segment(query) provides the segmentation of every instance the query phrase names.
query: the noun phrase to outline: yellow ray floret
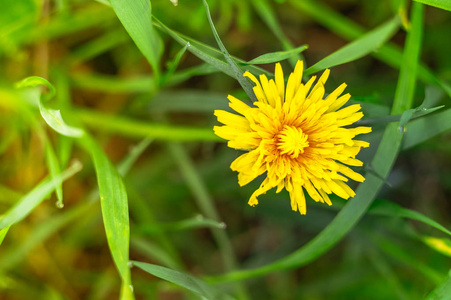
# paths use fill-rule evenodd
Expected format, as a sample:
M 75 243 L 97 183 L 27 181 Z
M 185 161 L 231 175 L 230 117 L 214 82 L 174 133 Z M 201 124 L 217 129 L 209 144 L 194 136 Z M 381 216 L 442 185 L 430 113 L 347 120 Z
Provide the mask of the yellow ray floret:
M 281 65 L 277 63 L 275 69 L 275 79 L 269 79 L 264 75 L 260 75 L 258 79 L 248 71 L 243 74 L 255 84 L 253 90 L 257 99 L 251 107 L 229 94 L 229 105 L 237 114 L 219 110 L 215 111 L 215 115 L 223 126 L 215 126 L 214 130 L 217 135 L 228 140 L 228 147 L 250 151 L 238 157 L 231 165 L 231 169 L 238 172 L 238 182 L 242 187 L 266 172 L 266 177 L 260 186 L 250 197 L 249 205 L 254 206 L 258 204 L 258 197 L 274 187 L 279 192 L 285 188 L 290 194 L 292 210 L 306 214 L 306 200 L 305 191 L 314 201 L 332 204 L 328 195 L 333 193 L 342 198 L 347 199 L 355 195 L 354 191 L 345 183 L 349 179 L 363 183 L 364 177 L 347 166 L 362 166 L 362 162 L 355 158 L 361 148 L 368 147 L 368 142 L 352 139 L 357 135 L 372 132 L 370 127 L 346 128 L 363 117 L 360 105 L 356 104 L 343 107 L 350 98 L 349 94 L 342 95 L 347 85 L 343 83 L 325 98 L 325 84 L 331 72 L 327 69 L 315 83 L 316 76 L 312 77 L 306 84 L 302 84 L 303 62 L 299 60 L 294 70 L 290 75 L 286 85 Z

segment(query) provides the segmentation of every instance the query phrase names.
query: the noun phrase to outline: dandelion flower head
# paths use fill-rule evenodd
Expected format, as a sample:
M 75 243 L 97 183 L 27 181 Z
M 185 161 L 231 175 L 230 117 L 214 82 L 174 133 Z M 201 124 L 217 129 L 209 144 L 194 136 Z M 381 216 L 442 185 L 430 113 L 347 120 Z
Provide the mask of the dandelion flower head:
M 243 74 L 255 83 L 253 90 L 257 99 L 251 107 L 229 94 L 229 106 L 239 114 L 235 114 L 221 110 L 216 110 L 215 115 L 220 123 L 225 125 L 213 127 L 215 134 L 227 140 L 230 148 L 249 150 L 232 162 L 231 169 L 238 172 L 238 183 L 242 187 L 266 172 L 266 177 L 260 186 L 250 197 L 249 205 L 254 206 L 258 204 L 258 197 L 274 187 L 279 192 L 284 188 L 289 192 L 292 210 L 306 214 L 305 190 L 316 202 L 332 204 L 328 195 L 333 193 L 344 199 L 355 196 L 355 192 L 346 184 L 349 178 L 361 183 L 366 179 L 347 166 L 363 166 L 362 162 L 355 158 L 361 148 L 370 146 L 368 142 L 352 139 L 357 135 L 371 132 L 371 127 L 359 127 L 349 128 L 349 126 L 363 117 L 359 103 L 342 108 L 350 98 L 349 94 L 341 95 L 346 87 L 345 82 L 326 97 L 324 85 L 330 73 L 328 68 L 313 86 L 317 76 L 312 77 L 306 84 L 302 84 L 303 62 L 298 60 L 294 71 L 289 77 L 286 86 L 281 65 L 277 63 L 275 69 L 275 80 L 269 79 L 264 75 L 260 75 L 258 79 L 248 71 Z

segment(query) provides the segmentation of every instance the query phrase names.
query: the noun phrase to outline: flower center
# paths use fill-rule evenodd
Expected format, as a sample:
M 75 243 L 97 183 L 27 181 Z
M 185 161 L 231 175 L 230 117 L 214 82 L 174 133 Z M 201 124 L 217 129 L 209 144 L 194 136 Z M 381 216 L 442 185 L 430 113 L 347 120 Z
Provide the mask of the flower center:
M 283 129 L 277 136 L 277 146 L 280 151 L 280 154 L 289 154 L 293 158 L 298 158 L 299 154 L 304 153 L 304 148 L 309 146 L 309 142 L 307 140 L 308 136 L 299 128 L 293 126 L 285 125 Z

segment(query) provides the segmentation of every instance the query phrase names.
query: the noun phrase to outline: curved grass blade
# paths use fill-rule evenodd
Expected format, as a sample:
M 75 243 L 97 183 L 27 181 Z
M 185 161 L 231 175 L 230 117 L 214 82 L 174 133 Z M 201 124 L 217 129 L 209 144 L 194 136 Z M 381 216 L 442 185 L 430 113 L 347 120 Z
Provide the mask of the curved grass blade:
M 179 64 L 181 59 L 186 51 L 189 45 L 189 43 L 187 43 L 183 48 L 178 51 L 173 60 L 168 62 L 167 65 L 168 65 L 168 69 L 163 75 L 161 78 L 160 83 L 161 86 L 165 84 L 170 77 L 172 77 L 177 68 Z
M 52 192 L 54 191 L 56 186 L 79 171 L 81 170 L 82 166 L 80 162 L 76 161 L 66 170 L 57 176 L 52 179 L 45 179 L 39 184 L 31 191 L 23 197 L 12 207 L 8 211 L 0 220 L 0 229 L 3 229 L 22 220 L 38 205 Z
M 122 280 L 122 290 L 121 288 L 122 299 L 133 299 L 133 294 L 130 287 L 131 285 L 130 270 L 128 266 L 129 254 L 129 247 L 130 235 L 128 202 L 126 190 L 123 182 L 117 170 L 110 162 L 105 154 L 92 137 L 85 135 L 83 138 L 78 140 L 85 149 L 90 155 L 94 163 L 97 176 L 103 220 L 108 244 L 115 264 L 118 270 Z
M 400 22 L 397 16 L 384 24 L 374 29 L 323 59 L 312 66 L 305 71 L 306 76 L 328 68 L 350 62 L 360 58 L 378 49 L 385 43 L 395 34 L 399 27 Z
M 401 217 L 419 221 L 437 229 L 451 236 L 451 232 L 443 226 L 438 223 L 430 218 L 418 212 L 408 209 L 404 208 L 397 204 L 389 201 L 381 200 L 375 200 L 371 206 L 368 211 L 369 214 L 373 214 L 377 215 L 395 217 Z
M 218 58 L 223 56 L 222 52 L 217 49 L 186 36 L 171 29 L 164 24 L 160 21 L 154 16 L 153 19 L 156 27 L 157 26 L 162 30 L 163 30 L 181 45 L 184 46 L 189 43 L 187 50 L 202 60 L 226 74 L 236 79 L 235 74 L 228 63 Z M 249 65 L 244 68 L 252 73 L 259 74 L 264 74 L 270 77 L 274 76 L 269 72 L 265 71 L 265 70 L 258 67 Z M 233 61 L 238 64 L 245 63 L 245 61 L 232 56 Z
M 178 271 L 173 270 L 163 267 L 156 265 L 135 261 L 131 261 L 133 265 L 155 276 L 178 285 L 187 289 L 205 298 L 205 299 L 230 300 L 234 298 L 211 286 L 205 282 L 200 279 L 188 274 Z
M 216 30 L 210 14 L 209 7 L 207 1 L 203 0 L 207 15 L 210 26 L 217 43 L 226 61 L 229 65 L 235 77 L 251 100 L 251 102 L 258 101 L 253 91 L 253 87 L 251 83 L 243 76 L 244 72 L 236 65 L 232 58 L 223 44 Z
M 451 1 L 447 0 L 413 0 L 415 1 L 432 6 L 446 10 L 451 11 Z
M 265 64 L 277 62 L 290 58 L 297 54 L 302 52 L 307 49 L 308 49 L 308 45 L 302 45 L 302 46 L 289 50 L 285 51 L 281 51 L 269 53 L 264 54 L 247 62 L 243 63 L 239 63 L 245 65 Z
M 390 123 L 386 128 L 379 147 L 372 162 L 373 167 L 376 174 L 367 173 L 365 181 L 357 188 L 355 197 L 351 198 L 330 224 L 313 239 L 308 243 L 293 253 L 271 264 L 255 269 L 233 272 L 209 279 L 213 281 L 231 281 L 254 277 L 278 270 L 291 269 L 307 264 L 322 255 L 344 237 L 357 223 L 366 211 L 382 186 L 396 159 L 404 133 L 396 123 Z M 415 2 L 412 11 L 412 30 L 408 33 L 402 68 L 400 77 L 398 81 L 397 90 L 392 110 L 393 114 L 401 113 L 398 107 L 405 107 L 404 103 L 411 103 L 415 86 L 410 81 L 415 82 L 416 74 L 403 72 L 403 69 L 409 69 L 412 64 L 416 63 L 419 54 L 423 21 L 423 6 Z
M 443 108 L 444 105 L 441 106 L 435 107 L 427 109 L 421 106 L 417 108 L 408 110 L 401 114 L 395 115 L 388 115 L 383 117 L 371 118 L 366 119 L 357 121 L 356 124 L 360 125 L 369 124 L 382 124 L 400 121 L 399 126 L 403 127 L 412 119 L 416 119 L 427 115 Z
M 132 1 L 122 0 L 110 0 L 111 5 L 119 19 L 139 49 L 149 62 L 153 69 L 155 77 L 158 78 L 160 73 L 159 64 L 163 48 L 162 42 L 156 31 L 154 29 L 152 24 L 151 3 L 147 0 L 136 0 Z
M 448 300 L 450 299 L 451 291 L 451 270 L 450 270 L 446 279 L 431 292 L 425 299 L 426 300 Z
M 451 130 L 451 108 L 422 118 L 417 119 L 410 122 L 405 126 L 406 135 L 403 141 L 403 149 L 407 149 L 421 143 L 434 136 L 447 131 Z
M 39 103 L 39 107 L 41 115 L 49 126 L 60 134 L 71 137 L 81 137 L 84 133 L 82 129 L 71 126 L 66 123 L 62 118 L 60 110 L 51 109 L 46 107 L 44 104 L 54 96 L 56 92 L 54 86 L 49 82 L 45 79 L 37 76 L 33 76 L 24 79 L 20 82 L 16 84 L 17 89 L 18 88 L 37 87 L 35 86 L 43 85 L 48 88 L 49 92 L 40 95 Z
M 48 218 L 43 222 L 33 228 L 33 232 L 26 240 L 2 253 L 0 260 L 0 271 L 5 272 L 16 266 L 22 261 L 24 260 L 24 257 L 44 241 L 61 229 L 69 223 L 73 222 L 82 217 L 92 208 L 93 204 L 92 202 L 85 202 L 75 207 L 65 210 L 60 214 L 57 214 Z

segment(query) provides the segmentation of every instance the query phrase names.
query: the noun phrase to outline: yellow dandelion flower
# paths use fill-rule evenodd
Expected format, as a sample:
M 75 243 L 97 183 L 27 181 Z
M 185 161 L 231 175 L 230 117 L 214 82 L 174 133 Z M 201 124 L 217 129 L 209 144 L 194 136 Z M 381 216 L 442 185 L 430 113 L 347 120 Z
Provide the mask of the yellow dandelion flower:
M 268 80 L 265 75 L 260 75 L 258 80 L 252 73 L 246 72 L 243 74 L 255 83 L 253 90 L 258 99 L 252 108 L 229 94 L 229 106 L 240 115 L 220 110 L 215 111 L 218 121 L 225 126 L 214 126 L 214 133 L 227 141 L 230 148 L 250 150 L 232 162 L 231 169 L 238 172 L 238 183 L 242 187 L 266 172 L 266 177 L 259 188 L 250 196 L 249 205 L 254 206 L 258 204 L 257 197 L 276 187 L 278 193 L 284 188 L 290 193 L 291 206 L 294 211 L 298 210 L 302 214 L 306 214 L 306 204 L 304 190 L 317 202 L 332 204 L 328 195 L 333 193 L 344 199 L 355 196 L 355 192 L 345 183 L 349 178 L 362 183 L 365 178 L 347 166 L 360 166 L 364 164 L 355 158 L 361 148 L 370 146 L 367 142 L 353 139 L 356 135 L 372 132 L 370 127 L 346 128 L 363 117 L 360 105 L 356 104 L 340 109 L 350 98 L 349 94 L 341 95 L 346 87 L 344 83 L 325 97 L 324 85 L 330 73 L 328 68 L 313 87 L 316 76 L 313 76 L 306 84 L 302 84 L 303 62 L 299 60 L 294 71 L 289 77 L 286 86 L 281 65 L 277 63 L 275 67 L 275 80 Z

